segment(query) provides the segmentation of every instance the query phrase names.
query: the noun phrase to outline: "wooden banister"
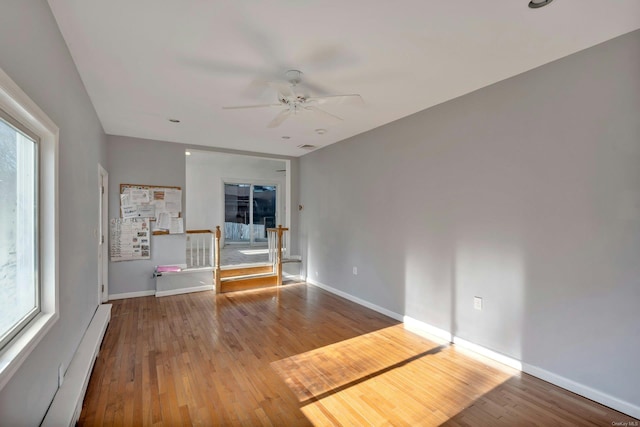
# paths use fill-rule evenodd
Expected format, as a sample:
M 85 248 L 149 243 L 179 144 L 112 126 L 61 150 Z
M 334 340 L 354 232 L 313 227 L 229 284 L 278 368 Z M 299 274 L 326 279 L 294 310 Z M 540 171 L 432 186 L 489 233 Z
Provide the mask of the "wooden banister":
M 277 228 L 272 228 L 266 229 L 270 232 L 275 232 L 277 237 L 276 250 L 276 266 L 277 284 L 278 286 L 282 285 L 282 276 L 283 278 L 282 269 L 282 256 L 283 240 L 282 242 L 284 232 L 290 229 L 283 227 L 279 224 Z
M 216 293 L 220 292 L 221 284 L 221 252 L 220 247 L 221 233 L 220 226 L 216 226 L 216 229 L 214 234 L 215 242 L 215 291 Z

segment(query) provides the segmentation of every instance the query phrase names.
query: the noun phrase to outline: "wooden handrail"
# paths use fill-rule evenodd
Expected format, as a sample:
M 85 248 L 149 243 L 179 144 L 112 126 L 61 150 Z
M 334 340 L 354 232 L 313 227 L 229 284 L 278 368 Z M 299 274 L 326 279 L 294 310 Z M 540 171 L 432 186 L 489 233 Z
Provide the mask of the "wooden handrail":
M 205 229 L 199 229 L 197 230 L 186 230 L 186 233 L 189 234 L 204 234 L 209 233 L 214 234 L 214 231 Z

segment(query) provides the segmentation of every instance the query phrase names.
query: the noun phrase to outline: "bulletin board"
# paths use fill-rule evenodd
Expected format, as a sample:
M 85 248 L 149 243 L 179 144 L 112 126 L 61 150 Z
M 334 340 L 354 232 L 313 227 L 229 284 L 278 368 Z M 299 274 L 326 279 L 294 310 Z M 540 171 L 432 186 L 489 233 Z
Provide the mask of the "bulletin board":
M 184 225 L 182 215 L 182 192 L 181 187 L 131 184 L 120 184 L 120 217 L 124 219 L 139 218 L 149 218 L 153 235 L 165 234 L 180 234 L 184 233 Z

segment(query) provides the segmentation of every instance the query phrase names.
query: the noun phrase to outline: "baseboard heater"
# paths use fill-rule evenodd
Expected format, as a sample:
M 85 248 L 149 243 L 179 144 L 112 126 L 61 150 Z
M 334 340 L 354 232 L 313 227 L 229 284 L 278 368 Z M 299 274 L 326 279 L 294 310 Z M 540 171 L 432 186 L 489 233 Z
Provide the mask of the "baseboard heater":
M 66 372 L 62 386 L 57 391 L 41 426 L 49 427 L 75 426 L 79 418 L 84 398 L 92 370 L 111 316 L 111 304 L 104 304 L 99 306 L 74 355 Z
M 153 276 L 156 281 L 156 289 L 155 296 L 158 297 L 203 291 L 215 290 L 213 278 L 214 267 L 195 267 L 187 268 L 186 264 L 177 264 L 173 266 L 157 266 Z

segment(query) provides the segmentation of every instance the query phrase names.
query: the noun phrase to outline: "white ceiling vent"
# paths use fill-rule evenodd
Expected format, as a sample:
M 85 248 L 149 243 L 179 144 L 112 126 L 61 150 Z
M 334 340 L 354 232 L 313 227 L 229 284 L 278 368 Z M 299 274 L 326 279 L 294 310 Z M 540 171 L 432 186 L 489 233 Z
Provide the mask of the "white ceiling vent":
M 318 147 L 314 146 L 316 145 L 304 144 L 302 145 L 298 145 L 298 149 L 299 148 L 306 150 L 312 150 Z

